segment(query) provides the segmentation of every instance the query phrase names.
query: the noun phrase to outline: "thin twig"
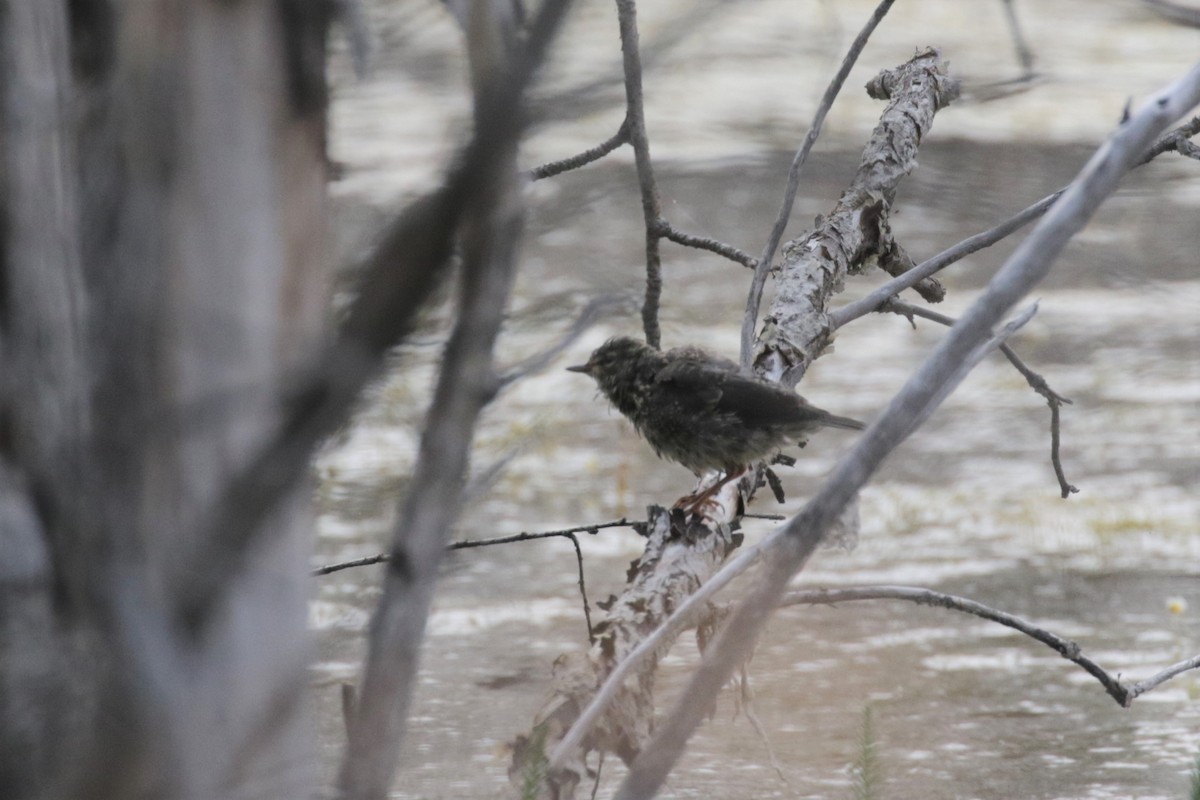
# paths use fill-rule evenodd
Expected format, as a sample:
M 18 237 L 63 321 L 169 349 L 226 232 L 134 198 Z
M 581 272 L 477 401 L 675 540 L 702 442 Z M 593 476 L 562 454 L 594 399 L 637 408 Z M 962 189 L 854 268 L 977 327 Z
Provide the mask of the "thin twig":
M 449 551 L 497 545 L 555 537 L 571 537 L 578 533 L 596 534 L 602 529 L 620 527 L 631 527 L 646 523 L 637 521 L 628 521 L 623 518 L 619 520 L 558 530 L 542 532 L 524 532 L 512 535 L 479 540 L 462 540 L 450 543 L 445 547 Z M 326 575 L 346 569 L 383 563 L 389 561 L 390 555 L 385 553 L 328 565 L 313 569 L 311 575 L 316 576 Z
M 1144 164 L 1165 152 L 1172 151 L 1184 152 L 1181 146 L 1185 143 L 1191 146 L 1190 138 L 1200 132 L 1200 114 L 1161 136 L 1149 149 L 1138 165 Z
M 753 350 L 754 336 L 765 282 L 790 217 L 798 189 L 801 169 L 819 136 L 826 116 L 870 36 L 893 4 L 895 0 L 882 0 L 855 39 L 833 79 L 826 89 L 809 130 L 791 165 L 780 210 L 757 264 L 750 288 L 742 324 L 740 361 L 744 367 L 749 367 Z
M 710 251 L 751 269 L 758 263 L 754 257 L 738 248 L 715 239 L 693 235 L 680 231 L 664 219 L 660 219 L 657 224 L 656 229 L 659 236 L 681 245 Z
M 1000 349 L 1014 367 L 1026 380 L 1029 386 L 1046 400 L 1051 412 L 1051 461 L 1064 499 L 1079 491 L 1077 487 L 1069 483 L 1066 479 L 1060 456 L 1060 407 L 1064 404 L 1072 404 L 1071 400 L 1053 390 L 1043 376 L 1029 368 L 1010 346 L 1006 343 L 1001 345 Z M 924 308 L 903 302 L 892 298 L 879 306 L 878 311 L 895 313 L 906 317 L 911 321 L 913 317 L 920 317 L 950 327 L 957 321 L 952 317 Z
M 626 97 L 626 124 L 630 143 L 634 150 L 646 232 L 646 286 L 642 314 L 643 327 L 648 344 L 656 348 L 662 343 L 658 317 L 662 288 L 661 260 L 657 228 L 661 215 L 659 195 L 654 175 L 645 123 L 640 55 L 635 0 L 616 0 L 622 50 Z
M 1033 77 L 1033 70 L 1034 58 L 1031 50 L 1024 36 L 1014 5 L 1014 0 L 1003 0 L 1006 18 L 1009 29 L 1022 71 L 1019 80 L 1028 80 Z
M 586 588 L 582 551 L 577 536 L 573 533 L 568 533 L 564 536 L 570 540 L 574 548 L 577 560 L 578 576 L 578 581 L 583 607 L 588 637 L 589 645 L 594 644 L 595 640 Z
M 1200 668 L 1200 655 L 1177 663 L 1150 678 L 1127 687 L 1128 693 L 1127 705 L 1139 696 L 1181 673 L 1193 669 Z
M 547 163 L 534 168 L 529 173 L 531 180 L 535 181 L 550 177 L 582 167 L 597 160 L 614 151 L 621 146 L 629 142 L 629 134 L 627 122 L 622 122 L 616 133 L 611 137 L 598 145 L 574 156 Z
M 873 586 L 836 590 L 802 590 L 790 592 L 780 601 L 779 608 L 797 605 L 833 605 L 837 603 L 881 599 L 897 599 L 962 612 L 995 622 L 1018 631 L 1048 646 L 1095 677 L 1109 695 L 1121 706 L 1128 707 L 1136 697 L 1187 670 L 1200 668 L 1200 656 L 1177 663 L 1148 679 L 1131 685 L 1126 685 L 1084 654 L 1077 643 L 1039 627 L 1019 617 L 993 608 L 973 600 L 920 587 L 896 586 Z

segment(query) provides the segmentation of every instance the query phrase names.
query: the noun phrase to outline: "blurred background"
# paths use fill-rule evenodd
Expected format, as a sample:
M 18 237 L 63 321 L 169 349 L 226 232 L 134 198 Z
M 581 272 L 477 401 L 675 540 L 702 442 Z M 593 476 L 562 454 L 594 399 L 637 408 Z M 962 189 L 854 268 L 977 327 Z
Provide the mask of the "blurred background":
M 1039 314 L 1010 344 L 1073 405 L 1063 409 L 1061 459 L 1079 493 L 1063 501 L 1049 461 L 1049 409 L 1002 357 L 990 357 L 893 457 L 861 497 L 858 548 L 820 551 L 797 586 L 918 585 L 969 596 L 1073 639 L 1108 670 L 1137 681 L 1200 650 L 1200 502 L 1195 495 L 1200 447 L 1200 165 L 1170 153 L 1131 174 L 1038 289 Z M 787 782 L 772 769 L 765 745 L 726 693 L 669 782 L 663 797 L 848 797 L 868 707 L 886 797 L 1173 798 L 1184 796 L 1200 745 L 1200 676 L 1187 673 L 1122 710 L 1090 676 L 1030 639 L 973 618 L 906 604 L 875 602 L 784 611 L 776 616 L 749 667 L 758 713 Z M 897 2 L 862 54 L 806 167 L 788 238 L 799 236 L 847 185 L 882 106 L 861 89 L 867 79 L 929 45 L 939 47 L 964 85 L 964 100 L 939 114 L 897 199 L 892 225 L 918 262 L 1007 217 L 1068 182 L 1132 103 L 1184 73 L 1200 55 L 1200 31 L 1170 22 L 1136 0 L 1016 2 L 1015 10 L 1033 59 L 1031 75 L 1018 55 L 1002 0 Z M 508 390 L 484 413 L 457 539 L 643 518 L 647 504 L 668 504 L 691 488 L 690 472 L 656 458 L 583 377 L 563 371 L 612 334 L 638 334 L 645 240 L 631 150 L 624 147 L 597 164 L 531 185 L 520 277 L 497 357 L 509 366 L 555 342 L 593 297 L 614 293 L 628 302 L 579 340 L 559 362 Z M 666 217 L 679 228 L 759 253 L 777 211 L 787 170 L 826 85 L 875 3 L 805 0 L 708 3 L 659 0 L 639 8 L 649 135 Z M 551 539 L 451 553 L 435 602 L 396 798 L 488 798 L 509 793 L 504 743 L 528 727 L 547 691 L 553 659 L 588 645 L 573 551 L 566 539 Z M 334 43 L 331 136 L 339 263 L 351 266 L 405 201 L 433 185 L 469 131 L 469 98 L 460 31 L 436 1 L 366 2 L 373 54 L 367 75 L 356 78 L 345 42 Z M 314 566 L 383 552 L 414 460 L 448 319 L 436 307 L 349 424 L 316 460 L 320 534 Z M 529 167 L 589 148 L 616 132 L 625 112 L 614 4 L 580 0 L 538 87 L 541 114 L 521 156 Z M 871 421 L 945 333 L 935 325 L 878 314 L 850 325 L 799 386 L 806 398 L 837 413 Z M 364 567 L 317 578 L 310 617 L 320 646 L 310 692 L 331 776 L 344 741 L 338 684 L 356 679 L 382 568 Z M 714 255 L 664 243 L 664 346 L 695 343 L 734 357 L 749 273 Z M 642 540 L 630 528 L 581 535 L 591 604 L 619 591 Z M 830 431 L 814 438 L 792 469 L 779 469 L 789 498 L 782 506 L 761 492 L 754 513 L 794 514 L 853 439 Z M 1010 252 L 1021 234 L 947 269 L 944 314 L 959 314 Z M 665 707 L 699 657 L 686 635 L 662 664 L 658 706 Z M 851 280 L 839 303 L 859 296 L 884 279 L 879 273 Z M 623 771 L 615 758 L 606 762 L 598 797 L 612 793 Z M 753 542 L 774 523 L 747 518 L 745 532 Z M 339 276 L 343 302 L 355 275 L 349 266 Z

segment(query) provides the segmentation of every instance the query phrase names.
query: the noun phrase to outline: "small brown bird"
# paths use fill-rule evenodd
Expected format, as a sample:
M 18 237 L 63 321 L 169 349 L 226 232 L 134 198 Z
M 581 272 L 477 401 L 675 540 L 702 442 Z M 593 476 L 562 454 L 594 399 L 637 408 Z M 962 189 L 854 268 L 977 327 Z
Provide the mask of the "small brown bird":
M 684 347 L 662 352 L 629 337 L 612 338 L 592 353 L 586 364 L 566 368 L 591 376 L 608 399 L 630 421 L 660 457 L 676 461 L 699 475 L 710 469 L 723 469 L 724 479 L 701 495 L 681 499 L 679 506 L 694 508 L 754 462 L 819 428 L 830 427 L 860 430 L 865 426 L 861 422 L 816 408 L 792 391 L 743 371 L 736 363 L 694 347 Z

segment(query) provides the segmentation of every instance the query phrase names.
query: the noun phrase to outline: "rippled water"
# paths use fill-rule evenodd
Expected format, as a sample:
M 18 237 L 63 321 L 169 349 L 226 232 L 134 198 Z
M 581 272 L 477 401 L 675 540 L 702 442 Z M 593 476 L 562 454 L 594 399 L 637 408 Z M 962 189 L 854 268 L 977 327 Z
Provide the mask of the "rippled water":
M 1195 492 L 1200 461 L 1200 180 L 1195 163 L 1177 159 L 1140 169 L 1069 249 L 1036 295 L 1041 311 L 1012 344 L 1073 405 L 1063 410 L 1063 462 L 1080 494 L 1061 501 L 1049 463 L 1048 410 L 1001 357 L 987 359 L 924 427 L 899 449 L 862 496 L 859 547 L 818 552 L 796 585 L 913 584 L 966 595 L 1075 639 L 1100 664 L 1132 681 L 1200 651 L 1200 502 Z M 1086 673 L 1012 630 L 942 610 L 881 601 L 783 610 L 771 624 L 750 666 L 757 710 L 788 783 L 774 773 L 763 745 L 727 691 L 664 790 L 663 797 L 848 797 L 864 706 L 872 708 L 887 798 L 1163 798 L 1184 796 L 1189 766 L 1200 750 L 1200 675 L 1189 673 L 1121 710 Z M 909 251 L 921 259 L 999 220 L 1071 179 L 1128 95 L 1165 82 L 1200 51 L 1197 34 L 1167 27 L 1131 4 L 1059 2 L 1024 10 L 1045 77 L 1040 85 L 1015 98 L 939 115 L 916 172 L 902 187 L 894 225 Z M 702 18 L 693 39 L 667 52 L 646 77 L 665 212 L 679 226 L 758 251 L 777 204 L 783 174 L 832 63 L 869 5 L 759 1 Z M 587 644 L 571 544 L 555 539 L 450 554 L 438 593 L 395 796 L 409 798 L 507 797 L 505 741 L 527 728 L 547 690 L 554 657 Z M 582 377 L 562 371 L 610 334 L 637 332 L 633 313 L 596 327 L 555 366 L 504 393 L 480 424 L 475 472 L 511 458 L 494 484 L 471 495 L 455 535 L 469 539 L 639 516 L 647 504 L 668 502 L 690 488 L 690 473 L 656 459 Z M 464 118 L 453 32 L 431 7 L 419 3 L 371 8 L 381 45 L 372 79 L 339 85 L 333 151 L 349 172 L 335 188 L 345 252 L 359 248 L 398 200 L 427 184 Z M 642 237 L 634 176 L 625 158 L 533 186 L 520 280 L 498 357 L 512 364 L 555 339 L 587 300 L 604 291 L 638 293 Z M 316 562 L 327 563 L 382 551 L 411 467 L 445 325 L 436 312 L 347 429 L 318 459 L 320 522 Z M 865 420 L 877 413 L 944 333 L 934 325 L 876 316 L 852 324 L 806 378 L 801 390 L 820 406 Z M 999 2 L 899 4 L 864 57 L 863 77 L 933 40 L 976 79 L 1012 77 Z M 337 683 L 354 680 L 381 572 L 370 566 L 317 579 L 311 615 L 320 650 L 311 685 L 328 769 L 333 770 L 343 737 Z M 734 355 L 747 274 L 715 257 L 665 245 L 664 343 L 697 343 Z M 854 78 L 805 177 L 792 234 L 829 205 L 854 169 L 857 145 L 878 107 L 858 97 Z M 556 56 L 555 85 L 581 81 L 616 63 L 608 3 L 586 3 Z M 642 548 L 631 529 L 610 529 L 581 540 L 591 601 L 620 590 L 627 564 Z M 611 133 L 621 112 L 608 105 L 539 131 L 526 154 L 529 164 L 574 151 Z M 754 511 L 792 513 L 828 471 L 851 435 L 817 436 L 793 470 L 780 470 L 789 496 L 782 508 L 761 495 Z M 961 312 L 1013 245 L 1004 243 L 951 269 L 944 313 Z M 699 658 L 686 636 L 664 662 L 659 707 L 665 707 Z M 665 30 L 678 2 L 643 12 L 647 40 Z M 614 788 L 623 770 L 610 758 L 599 796 Z M 796 47 L 813 25 L 826 33 L 819 48 Z M 858 296 L 881 278 L 852 280 L 846 297 Z M 772 523 L 747 520 L 752 541 Z M 817 83 L 790 95 L 795 74 Z

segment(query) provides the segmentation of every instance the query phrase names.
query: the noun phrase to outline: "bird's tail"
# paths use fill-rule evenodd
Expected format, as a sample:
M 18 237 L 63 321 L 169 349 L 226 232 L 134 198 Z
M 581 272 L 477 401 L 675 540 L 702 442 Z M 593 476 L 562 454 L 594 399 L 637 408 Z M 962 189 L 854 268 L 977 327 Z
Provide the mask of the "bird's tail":
M 824 416 L 820 419 L 821 424 L 828 427 L 856 430 L 862 430 L 866 427 L 864 423 L 851 418 L 839 416 L 825 412 Z

